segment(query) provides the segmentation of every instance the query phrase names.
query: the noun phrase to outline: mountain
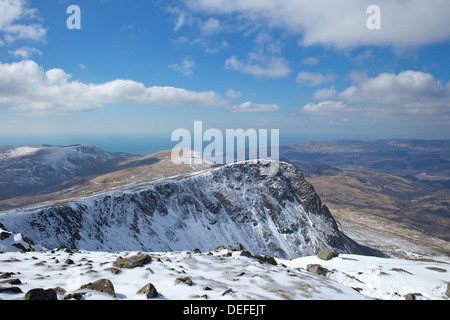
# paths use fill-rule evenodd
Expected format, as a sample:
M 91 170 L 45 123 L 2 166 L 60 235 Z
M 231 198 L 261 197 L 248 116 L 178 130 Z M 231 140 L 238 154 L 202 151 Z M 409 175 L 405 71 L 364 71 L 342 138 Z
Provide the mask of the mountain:
M 289 160 L 326 164 L 334 167 L 374 172 L 409 175 L 425 179 L 448 179 L 450 175 L 450 140 L 433 140 L 391 139 L 389 140 L 361 141 L 357 140 L 315 141 L 305 141 L 291 144 L 280 147 L 280 159 L 284 161 Z
M 196 248 L 207 250 L 222 244 L 233 246 L 240 244 L 253 253 L 288 258 L 312 255 L 325 248 L 333 248 L 342 253 L 381 254 L 376 251 L 359 245 L 341 232 L 334 219 L 313 188 L 293 166 L 286 163 L 258 160 L 250 160 L 200 172 L 187 177 L 167 178 L 108 191 L 103 194 L 60 205 L 54 205 L 8 211 L 0 215 L 0 221 L 8 230 L 25 234 L 32 240 L 47 248 L 62 246 L 97 251 L 124 251 L 128 250 L 161 251 L 185 250 Z M 267 171 L 275 165 L 280 165 L 277 171 L 268 176 Z
M 101 192 L 108 189 L 116 188 L 169 175 L 191 172 L 209 167 L 208 163 L 201 165 L 175 165 L 170 161 L 171 151 L 164 151 L 144 156 L 140 156 L 123 153 L 110 153 L 90 145 L 59 146 L 55 145 L 32 145 L 28 146 L 0 146 L 0 210 L 22 207 L 39 203 L 52 203 L 71 200 Z M 191 157 L 199 156 L 195 153 Z

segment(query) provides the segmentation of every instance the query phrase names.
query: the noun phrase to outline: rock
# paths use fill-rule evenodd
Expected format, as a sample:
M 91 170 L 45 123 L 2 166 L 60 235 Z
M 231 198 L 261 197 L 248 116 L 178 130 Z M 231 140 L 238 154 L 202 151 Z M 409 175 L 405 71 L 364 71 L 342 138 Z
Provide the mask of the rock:
M 68 265 L 72 265 L 76 263 L 71 259 L 66 259 L 64 263 Z
M 38 300 L 42 301 L 47 300 L 58 300 L 57 295 L 57 294 L 54 289 L 47 289 L 47 290 L 40 288 L 36 289 L 33 289 L 29 291 L 25 294 L 25 300 Z
M 230 288 L 228 289 L 222 293 L 222 296 L 226 296 L 225 295 L 235 292 Z
M 193 250 L 192 251 L 192 252 L 197 254 L 201 254 L 201 250 L 197 248 Z
M 0 240 L 4 240 L 8 239 L 11 235 L 11 233 L 9 232 L 2 232 L 4 231 L 0 232 Z
M 87 293 L 73 293 L 69 294 L 65 296 L 64 296 L 63 300 L 82 300 L 83 296 Z
M 104 293 L 112 296 L 115 297 L 115 290 L 113 285 L 111 281 L 107 279 L 101 279 L 91 283 L 85 284 L 80 287 L 80 290 L 85 289 L 89 289 Z
M 404 296 L 405 300 L 416 300 L 416 298 L 422 296 L 422 294 L 418 293 L 409 293 L 405 295 Z
M 238 245 L 230 250 L 235 251 L 243 251 L 245 250 L 243 246 L 241 245 L 243 244 L 238 244 Z
M 450 297 L 450 280 L 447 285 L 446 292 L 445 293 L 445 297 L 446 295 L 449 299 Z
M 0 280 L 0 284 L 9 284 L 14 285 L 21 284 L 23 283 L 19 280 L 21 279 L 14 278 L 13 279 L 9 279 L 1 281 Z
M 330 271 L 318 264 L 310 264 L 308 265 L 307 266 L 307 271 L 323 276 L 326 276 L 327 273 L 330 272 Z
M 207 291 L 211 291 L 213 289 L 208 286 L 204 286 L 203 289 L 203 290 Z
M 252 255 L 249 251 L 245 250 L 243 250 L 240 255 L 240 256 L 251 257 L 252 257 Z
M 22 293 L 22 290 L 18 287 L 0 287 L 0 293 Z
M 149 283 L 146 285 L 137 292 L 137 294 L 141 294 L 145 295 L 147 299 L 153 298 L 157 298 L 159 295 L 159 294 L 153 284 Z
M 257 259 L 261 263 L 268 263 L 272 265 L 277 265 L 277 263 L 274 257 L 270 256 L 268 256 L 254 255 L 253 257 Z
M 120 268 L 133 269 L 131 268 L 141 267 L 148 263 L 152 260 L 150 255 L 144 254 L 138 254 L 136 255 L 131 257 L 125 258 L 119 257 L 113 264 L 114 267 Z
M 188 286 L 192 286 L 193 283 L 191 278 L 189 277 L 182 277 L 184 278 L 179 278 L 175 279 L 175 284 L 184 283 L 188 285 Z
M 117 268 L 111 267 L 109 268 L 107 268 L 103 270 L 108 271 L 114 274 L 120 274 L 121 272 L 121 270 Z
M 333 259 L 331 258 L 337 257 L 339 256 L 338 252 L 333 249 L 328 249 L 330 250 L 323 250 L 319 252 L 318 252 L 317 256 L 319 259 L 327 261 Z

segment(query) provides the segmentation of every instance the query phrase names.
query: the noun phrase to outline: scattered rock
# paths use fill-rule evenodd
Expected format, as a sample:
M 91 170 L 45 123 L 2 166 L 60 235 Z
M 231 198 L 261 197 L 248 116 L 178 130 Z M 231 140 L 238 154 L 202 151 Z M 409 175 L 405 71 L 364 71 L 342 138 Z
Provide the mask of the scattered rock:
M 114 274 L 120 274 L 121 272 L 121 270 L 117 268 L 113 267 L 109 267 L 111 268 L 107 268 L 103 270 L 108 271 Z
M 252 257 L 252 255 L 249 251 L 245 250 L 243 250 L 240 255 L 240 256 L 251 257 Z
M 137 294 L 141 294 L 145 295 L 147 299 L 153 298 L 157 298 L 159 295 L 159 294 L 153 284 L 149 283 L 146 285 L 137 292 Z
M 181 278 L 176 278 L 175 280 L 175 284 L 183 283 L 189 286 L 192 286 L 193 283 L 191 278 L 189 277 L 185 277 Z
M 60 287 L 56 287 L 52 289 L 59 295 L 62 295 L 66 293 L 66 290 L 64 288 Z
M 76 263 L 71 259 L 66 259 L 64 263 L 68 265 L 72 265 Z
M 25 294 L 25 300 L 42 300 L 40 301 L 47 300 L 58 300 L 56 291 L 53 289 L 47 289 L 47 290 L 40 288 L 36 289 L 33 289 L 29 291 Z
M 230 288 L 228 289 L 222 293 L 222 296 L 224 296 L 228 294 L 233 293 L 233 290 Z
M 443 273 L 447 272 L 447 270 L 445 269 L 440 268 L 436 267 L 424 267 L 427 269 L 438 272 Z
M 115 297 L 115 290 L 113 285 L 111 281 L 107 279 L 101 279 L 91 283 L 85 284 L 80 287 L 80 290 L 85 289 L 89 289 L 105 293 L 114 297 Z
M 203 289 L 203 290 L 207 291 L 211 291 L 213 289 L 208 286 L 204 286 Z
M 125 258 L 119 257 L 113 264 L 114 267 L 120 268 L 133 269 L 131 268 L 141 267 L 148 263 L 152 260 L 150 255 L 144 254 L 138 254 L 136 255 L 131 257 Z
M 307 271 L 323 276 L 326 276 L 327 273 L 330 272 L 330 271 L 318 264 L 310 264 L 308 265 L 307 266 Z
M 22 293 L 22 290 L 18 287 L 14 287 L 14 286 L 12 287 L 0 287 L 0 293 Z
M 194 253 L 199 254 L 201 253 L 201 250 L 197 248 L 191 251 Z
M 241 245 L 243 244 L 238 244 L 238 245 L 230 250 L 235 251 L 243 251 L 245 250 L 243 246 Z
M 6 232 L 2 231 L 1 233 L 0 231 L 0 240 L 4 240 L 8 239 L 11 235 L 11 233 L 10 232 Z
M 80 292 L 82 293 L 72 293 L 65 296 L 64 296 L 63 300 L 82 300 L 83 296 L 87 293 Z
M 328 249 L 330 250 L 325 250 L 318 252 L 317 256 L 319 259 L 327 261 L 339 256 L 338 252 L 333 249 Z
M 268 263 L 272 265 L 277 265 L 277 263 L 274 257 L 270 256 L 268 256 L 254 255 L 253 257 L 257 259 L 260 263 Z
M 409 293 L 405 295 L 404 296 L 405 300 L 416 300 L 416 298 L 422 296 L 422 294 L 418 293 Z
M 13 278 L 12 279 L 8 279 L 6 280 L 0 281 L 0 284 L 9 284 L 14 285 L 21 284 L 23 283 L 19 280 L 21 279 Z
M 0 272 L 0 278 L 7 279 L 5 278 L 9 278 L 13 275 L 14 275 L 16 274 L 12 272 Z
M 445 293 L 445 297 L 446 295 L 449 299 L 450 297 L 450 280 L 447 285 L 446 292 Z
M 402 273 L 406 273 L 411 275 L 413 274 L 401 268 L 392 268 L 389 270 L 398 272 Z

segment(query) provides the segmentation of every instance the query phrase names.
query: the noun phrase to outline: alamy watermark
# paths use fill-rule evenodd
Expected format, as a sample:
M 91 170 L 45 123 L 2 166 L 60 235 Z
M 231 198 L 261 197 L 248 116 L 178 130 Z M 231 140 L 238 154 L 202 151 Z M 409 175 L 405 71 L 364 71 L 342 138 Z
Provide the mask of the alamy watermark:
M 229 164 L 246 160 L 266 160 L 267 167 L 263 167 L 262 175 L 274 175 L 278 171 L 279 163 L 279 129 L 271 129 L 269 141 L 269 130 L 265 129 L 248 129 L 244 131 L 243 129 L 225 129 L 225 136 L 220 129 L 211 128 L 203 131 L 203 121 L 195 121 L 194 124 L 193 136 L 188 129 L 183 128 L 177 129 L 172 133 L 171 140 L 179 143 L 172 149 L 171 158 L 172 162 L 177 165 L 185 164 L 193 166 L 206 164 L 211 165 L 218 165 Z

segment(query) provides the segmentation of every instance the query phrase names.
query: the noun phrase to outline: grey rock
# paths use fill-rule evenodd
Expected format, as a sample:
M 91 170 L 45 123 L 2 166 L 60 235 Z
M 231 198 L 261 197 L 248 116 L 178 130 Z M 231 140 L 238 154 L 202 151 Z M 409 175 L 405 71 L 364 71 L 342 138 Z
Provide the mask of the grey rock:
M 18 287 L 11 286 L 9 287 L 0 287 L 0 293 L 22 293 L 22 290 Z
M 119 257 L 113 264 L 114 267 L 132 269 L 132 268 L 141 267 L 148 263 L 152 260 L 151 256 L 146 254 L 138 254 L 136 255 L 131 257 L 125 258 Z
M 327 261 L 333 259 L 334 257 L 338 257 L 339 255 L 337 251 L 333 249 L 329 249 L 327 250 L 323 250 L 319 252 L 318 252 L 317 256 L 319 259 Z
M 25 300 L 37 300 L 41 301 L 52 300 L 58 300 L 56 291 L 53 289 L 47 289 L 47 290 L 40 288 L 36 288 L 38 289 L 33 289 L 29 291 L 25 294 Z
M 312 273 L 317 274 L 322 276 L 326 276 L 327 273 L 330 272 L 330 271 L 318 264 L 311 264 L 307 265 L 307 271 L 311 272 Z
M 107 279 L 101 279 L 91 283 L 85 284 L 80 287 L 80 290 L 87 289 L 93 290 L 107 294 L 112 296 L 115 297 L 115 290 L 113 285 L 111 281 Z
M 183 283 L 189 285 L 187 286 L 192 286 L 193 283 L 191 278 L 189 277 L 184 277 L 182 278 L 176 278 L 175 280 L 175 284 Z
M 447 285 L 446 292 L 445 293 L 445 297 L 446 295 L 449 299 L 450 297 L 450 280 Z
M 157 298 L 159 295 L 158 291 L 156 289 L 153 284 L 149 283 L 146 285 L 137 292 L 137 294 L 141 294 L 145 295 L 147 299 L 153 298 Z

